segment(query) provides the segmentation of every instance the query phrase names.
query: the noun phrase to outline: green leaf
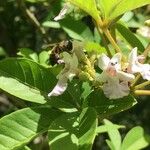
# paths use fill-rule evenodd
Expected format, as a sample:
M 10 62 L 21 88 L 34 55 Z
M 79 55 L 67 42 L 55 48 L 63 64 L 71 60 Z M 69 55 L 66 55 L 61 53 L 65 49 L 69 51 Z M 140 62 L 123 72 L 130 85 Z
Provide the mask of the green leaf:
M 135 33 L 133 33 L 126 27 L 122 24 L 121 23 L 117 23 L 116 26 L 116 28 L 123 37 L 133 48 L 136 47 L 141 51 L 144 51 L 145 48 L 144 47 L 140 40 L 133 34 Z
M 25 0 L 28 2 L 34 3 L 43 2 L 47 0 Z
M 45 68 L 32 61 L 25 59 L 21 59 L 9 58 L 11 59 L 6 59 L 2 61 L 0 61 L 0 89 L 12 95 L 22 99 L 25 100 L 38 103 L 45 103 L 47 98 L 47 95 L 50 89 L 52 89 L 55 85 L 57 81 L 55 76 L 54 71 L 56 69 Z
M 50 125 L 55 119 L 61 115 L 61 112 L 55 109 L 53 109 L 47 106 L 43 106 L 41 107 L 27 108 L 20 110 L 19 110 L 4 117 L 0 119 L 0 149 L 3 150 L 12 150 L 17 149 L 23 146 L 29 142 L 39 134 L 47 131 Z
M 47 21 L 43 23 L 43 26 L 53 28 L 62 28 L 71 38 L 76 39 L 82 41 L 88 40 L 89 41 L 94 41 L 94 37 L 92 33 L 92 32 L 89 27 L 85 25 L 82 21 L 78 20 L 76 20 L 73 18 L 70 17 L 66 17 L 62 20 L 61 20 L 58 22 Z
M 96 135 L 96 128 L 98 123 L 97 118 L 96 111 L 92 108 L 84 108 L 80 116 L 79 117 L 79 150 L 91 150 L 92 146 L 93 143 Z
M 60 24 L 58 23 L 60 22 L 50 21 L 46 21 L 41 24 L 45 27 L 54 28 L 57 28 L 55 29 L 59 28 L 58 29 L 61 28 Z
M 144 148 L 149 145 L 149 144 L 145 137 L 143 128 L 142 128 L 139 126 L 132 128 L 127 134 L 124 139 L 122 145 L 121 150 L 139 150 Z
M 77 121 L 78 113 L 68 113 L 63 115 L 62 115 L 53 122 L 49 128 L 48 137 L 49 143 L 51 150 L 59 150 L 61 144 L 61 150 L 78 150 L 78 140 L 77 135 L 78 129 L 77 131 L 78 125 Z
M 92 91 L 92 89 L 89 83 L 90 82 L 83 82 L 82 87 L 83 91 L 81 97 L 83 100 L 83 105 L 84 103 L 84 99 L 85 101 L 88 96 Z
M 81 101 L 82 89 L 82 85 L 80 81 L 75 79 L 70 82 L 68 82 L 68 86 L 66 90 L 62 95 L 54 97 L 52 97 L 48 103 L 49 104 L 54 107 L 61 109 L 62 111 L 69 112 L 75 112 L 81 109 Z
M 49 129 L 49 136 L 48 134 L 49 139 L 49 143 L 52 150 L 57 150 L 60 148 L 60 144 L 62 146 L 61 149 L 62 150 L 81 150 L 85 149 L 87 150 L 91 150 L 92 144 L 96 135 L 96 128 L 97 124 L 96 113 L 94 109 L 90 108 L 85 108 L 87 109 L 84 109 L 78 119 L 78 113 L 71 113 L 65 114 L 60 117 L 56 120 L 51 125 Z
M 150 0 L 131 0 L 133 1 L 129 0 L 106 0 L 108 1 L 104 0 L 98 0 L 101 11 L 102 14 L 105 19 L 111 21 L 121 15 L 128 11 L 132 10 L 136 8 L 141 7 L 147 4 L 150 4 Z
M 32 150 L 28 147 L 26 146 L 24 147 L 18 149 L 17 147 L 17 150 Z
M 35 61 L 36 62 L 38 62 L 38 57 L 37 53 L 32 50 L 28 48 L 22 48 L 18 50 L 20 51 L 17 53 L 17 54 L 26 58 L 28 58 Z
M 48 66 L 47 63 L 48 65 L 49 55 L 47 51 L 42 51 L 39 55 L 39 62 L 41 65 Z
M 66 17 L 66 18 L 60 21 L 60 25 L 65 32 L 71 37 L 75 39 L 83 41 L 87 40 L 90 41 L 94 41 L 94 38 L 92 33 L 88 26 L 87 26 L 82 22 L 79 20 L 74 20 L 74 19 L 70 17 Z
M 106 142 L 109 147 L 111 150 L 115 150 L 115 148 L 113 144 L 110 140 L 106 139 Z
M 110 129 L 109 128 L 108 133 L 110 140 L 110 142 L 108 142 L 112 149 L 115 150 L 120 150 L 121 144 L 121 136 L 117 128 L 112 128 L 114 129 Z M 112 125 L 113 127 L 113 123 L 112 123 L 108 120 L 104 119 L 104 124 L 107 125 Z
M 3 47 L 0 46 L 0 57 L 4 57 L 8 56 L 8 55 Z
M 96 132 L 99 133 L 104 133 L 109 131 L 110 130 L 118 129 L 125 128 L 125 126 L 113 124 L 105 125 L 107 124 L 103 125 L 102 125 L 98 127 L 97 126 Z
M 68 0 L 68 1 L 78 7 L 83 10 L 90 15 L 97 21 L 100 19 L 98 10 L 97 9 L 96 3 L 95 0 L 88 0 L 88 2 L 85 2 L 85 0 Z
M 111 100 L 105 97 L 105 96 L 102 90 L 98 89 L 95 89 L 87 98 L 87 103 L 86 105 L 94 108 L 96 109 L 98 114 L 99 114 L 99 116 L 103 118 L 109 115 L 111 115 L 125 110 L 128 109 L 133 106 L 137 103 L 135 99 L 130 95 L 126 97 L 119 99 Z
M 98 54 L 106 53 L 107 52 L 105 47 L 104 47 L 97 43 L 93 42 L 85 42 L 84 44 L 84 48 L 85 48 L 87 52 L 94 52 Z
M 46 68 L 30 60 L 26 59 L 21 59 L 9 58 L 11 59 L 6 59 L 0 62 L 0 89 L 14 96 L 24 100 L 33 102 L 38 103 L 43 103 L 47 102 L 52 106 L 59 108 L 66 111 L 77 111 L 78 107 L 80 107 L 80 95 L 79 86 L 82 88 L 82 85 L 77 86 L 75 85 L 78 85 L 78 81 L 77 83 L 72 82 L 68 87 L 64 94 L 61 95 L 57 97 L 51 97 L 49 101 L 48 98 L 48 94 L 54 87 L 57 83 L 58 79 L 56 79 L 56 75 L 60 72 L 60 67 L 48 68 Z

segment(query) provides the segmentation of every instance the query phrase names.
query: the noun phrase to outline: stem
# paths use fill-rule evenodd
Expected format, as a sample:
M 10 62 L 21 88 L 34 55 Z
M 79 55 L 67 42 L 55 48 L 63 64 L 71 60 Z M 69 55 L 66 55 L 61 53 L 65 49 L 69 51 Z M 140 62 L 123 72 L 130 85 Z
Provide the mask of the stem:
M 101 36 L 105 47 L 108 55 L 110 57 L 112 57 L 112 55 L 110 51 L 108 46 L 107 45 L 105 36 L 103 34 L 98 26 L 97 27 L 98 31 L 100 35 Z
M 103 28 L 105 29 L 102 29 L 108 39 L 112 45 L 115 49 L 116 53 L 121 52 L 120 48 L 119 47 L 115 41 L 107 28 Z
M 136 95 L 140 95 L 138 96 L 142 95 L 140 96 L 145 95 L 150 95 L 150 90 L 135 90 L 134 93 Z
M 145 59 L 147 57 L 149 52 L 150 52 L 150 43 L 149 43 L 144 52 L 143 51 L 143 55 L 145 56 Z
M 132 82 L 131 87 L 134 87 L 136 83 L 137 83 L 141 76 L 142 75 L 138 74 L 135 79 L 133 83 Z
M 42 27 L 40 23 L 35 16 L 26 6 L 24 2 L 24 0 L 17 0 L 19 6 L 24 13 L 24 14 L 29 21 L 37 28 L 42 35 L 46 42 L 48 43 L 49 42 L 49 38 L 47 37 L 45 29 Z
M 146 82 L 140 84 L 134 87 L 135 90 L 144 88 L 146 86 L 150 84 L 150 81 L 146 81 Z
M 102 22 L 101 18 L 97 24 L 94 19 L 93 21 L 94 23 L 99 33 L 99 34 L 102 38 L 103 43 L 106 49 L 107 53 L 109 57 L 112 57 L 112 55 L 106 42 L 106 39 L 102 32 L 100 28 L 101 25 L 102 27 Z

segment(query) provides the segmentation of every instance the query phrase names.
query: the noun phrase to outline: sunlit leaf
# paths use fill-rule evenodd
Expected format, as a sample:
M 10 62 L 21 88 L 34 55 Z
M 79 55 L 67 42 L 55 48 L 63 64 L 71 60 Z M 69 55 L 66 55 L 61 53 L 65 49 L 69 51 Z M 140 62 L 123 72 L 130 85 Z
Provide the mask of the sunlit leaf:
M 112 128 L 114 129 L 109 129 L 107 133 L 108 133 L 110 140 L 110 142 L 108 142 L 109 144 L 112 148 L 112 149 L 116 150 L 120 150 L 121 144 L 121 136 L 117 128 Z M 108 120 L 105 119 L 104 122 L 105 125 L 112 125 L 113 127 L 113 123 L 112 123 Z
M 54 72 L 52 70 L 54 69 L 45 68 L 32 61 L 25 59 L 21 59 L 9 58 L 11 59 L 7 59 L 0 62 L 0 88 L 4 91 L 12 95 L 22 99 L 25 100 L 38 103 L 45 103 L 47 98 L 47 95 L 50 89 L 54 86 L 55 82 L 57 82 Z
M 133 1 L 129 0 L 98 0 L 98 3 L 101 10 L 102 15 L 104 19 L 110 22 L 111 21 L 121 15 L 128 11 L 132 10 L 136 8 L 141 7 L 147 4 L 150 4 L 150 0 L 131 0 Z
M 19 110 L 4 117 L 0 119 L 0 127 L 1 125 L 0 132 L 0 149 L 3 150 L 13 150 L 15 149 L 23 146 L 29 142 L 35 137 L 41 133 L 46 132 L 48 129 L 50 125 L 57 117 L 61 115 L 61 112 L 55 109 L 45 106 L 41 107 L 33 108 L 24 108 L 26 109 Z
M 20 56 L 24 56 L 23 57 L 31 59 L 35 61 L 36 62 L 38 62 L 38 57 L 37 53 L 32 50 L 28 48 L 20 48 L 18 53 L 16 53 Z
M 124 139 L 122 145 L 121 150 L 139 150 L 144 148 L 148 146 L 149 144 L 149 142 L 147 140 L 145 134 L 144 136 L 144 132 L 143 128 L 142 128 L 138 126 L 133 128 L 127 133 L 127 134 Z
M 88 0 L 88 2 L 85 2 L 85 0 L 68 0 L 68 1 L 78 7 L 83 10 L 90 15 L 97 21 L 98 21 L 100 17 L 99 16 L 99 12 L 98 12 L 95 0 Z

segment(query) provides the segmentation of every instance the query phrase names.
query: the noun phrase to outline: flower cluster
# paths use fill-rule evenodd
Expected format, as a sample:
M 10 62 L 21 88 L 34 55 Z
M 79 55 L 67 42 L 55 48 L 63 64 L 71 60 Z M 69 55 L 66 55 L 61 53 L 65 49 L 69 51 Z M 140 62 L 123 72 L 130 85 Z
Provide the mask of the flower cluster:
M 102 71 L 103 72 L 95 77 L 94 82 L 98 82 L 102 85 L 102 89 L 106 97 L 110 99 L 116 99 L 121 98 L 128 95 L 130 92 L 130 84 L 135 78 L 135 73 L 139 73 L 142 75 L 143 79 L 150 80 L 150 65 L 148 64 L 143 64 L 140 62 L 144 60 L 144 56 L 138 56 L 137 53 L 137 48 L 134 48 L 130 53 L 128 59 L 127 63 L 126 61 L 127 66 L 125 71 L 123 71 L 122 66 L 122 54 L 120 53 L 116 53 L 111 59 L 105 54 L 101 54 L 99 58 L 98 59 L 98 66 Z M 61 95 L 67 88 L 68 82 L 68 80 L 70 80 L 75 76 L 81 74 L 79 73 L 84 71 L 80 70 L 80 68 L 79 59 L 75 53 L 72 54 L 72 55 L 66 52 L 63 52 L 63 58 L 65 65 L 64 69 L 61 71 L 57 77 L 58 78 L 58 82 L 54 88 L 48 95 L 48 97 Z

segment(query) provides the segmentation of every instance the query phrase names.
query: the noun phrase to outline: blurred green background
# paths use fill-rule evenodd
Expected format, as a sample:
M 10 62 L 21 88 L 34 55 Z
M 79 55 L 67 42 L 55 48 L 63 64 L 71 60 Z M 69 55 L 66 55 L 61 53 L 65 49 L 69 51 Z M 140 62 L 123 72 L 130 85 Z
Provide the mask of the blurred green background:
M 54 22 L 53 19 L 58 14 L 61 9 L 64 2 L 63 0 L 25 0 L 27 1 L 19 0 L 0 0 L 0 59 L 16 56 L 20 48 L 29 48 L 38 53 L 42 51 L 44 46 L 54 43 L 59 42 L 66 39 L 75 39 L 83 41 L 83 39 L 90 41 L 99 43 L 101 40 L 96 31 L 92 22 L 91 18 L 79 10 L 77 9 L 69 8 L 73 10 L 66 19 L 59 22 Z M 138 125 L 142 126 L 147 134 L 150 134 L 150 97 L 142 96 L 144 97 L 138 97 L 138 104 L 131 109 L 121 113 L 109 118 L 113 123 L 125 125 L 127 129 L 120 130 L 122 137 L 133 127 Z M 148 19 L 150 19 L 150 5 L 148 5 L 125 14 L 122 19 L 130 29 L 141 41 L 146 48 L 148 41 L 150 41 L 150 27 L 144 25 L 144 22 Z M 24 102 L 16 101 L 13 97 L 7 96 L 1 91 L 0 98 L 0 115 L 1 117 L 17 109 L 24 107 Z M 48 149 L 46 141 L 45 135 L 39 137 L 30 143 L 30 147 L 34 150 L 44 150 Z M 97 137 L 93 146 L 93 150 L 107 150 L 109 146 L 106 146 L 105 139 L 109 137 L 105 133 L 102 137 L 102 135 Z M 129 46 L 123 43 L 122 42 L 121 48 L 124 50 Z M 30 11 L 31 18 L 27 15 Z M 147 150 L 150 149 L 148 146 Z M 34 18 L 36 19 L 34 23 Z

